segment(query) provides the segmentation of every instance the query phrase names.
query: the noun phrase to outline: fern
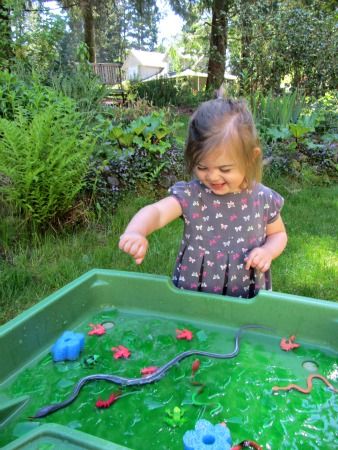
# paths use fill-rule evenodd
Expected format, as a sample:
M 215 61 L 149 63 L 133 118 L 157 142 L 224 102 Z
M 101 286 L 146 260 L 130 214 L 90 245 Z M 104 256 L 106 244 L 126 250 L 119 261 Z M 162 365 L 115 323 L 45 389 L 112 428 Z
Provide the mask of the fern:
M 81 116 L 66 105 L 58 107 L 54 105 L 36 113 L 31 121 L 25 117 L 24 111 L 18 111 L 13 121 L 0 118 L 0 173 L 6 176 L 10 181 L 4 186 L 0 186 L 0 191 L 2 191 L 7 202 L 19 212 L 27 222 L 34 226 L 40 227 L 54 220 L 71 208 L 76 197 L 83 185 L 84 176 L 87 170 L 89 158 L 94 144 L 91 138 L 82 135 L 81 128 Z

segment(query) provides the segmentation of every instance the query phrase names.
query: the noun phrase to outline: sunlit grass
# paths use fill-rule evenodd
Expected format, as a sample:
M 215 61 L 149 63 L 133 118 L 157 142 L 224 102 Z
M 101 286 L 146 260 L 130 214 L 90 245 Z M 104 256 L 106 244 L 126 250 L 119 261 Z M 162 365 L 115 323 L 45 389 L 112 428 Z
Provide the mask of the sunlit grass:
M 9 257 L 1 262 L 0 271 L 0 323 L 5 322 L 90 269 L 95 268 L 104 268 L 166 275 L 170 277 L 180 241 L 183 225 L 182 220 L 178 220 L 150 236 L 150 247 L 149 252 L 143 264 L 139 266 L 134 264 L 133 260 L 118 249 L 118 240 L 129 220 L 138 209 L 154 199 L 149 196 L 138 198 L 132 195 L 122 202 L 116 214 L 103 222 L 72 233 L 64 233 L 57 235 L 50 233 L 40 239 L 39 243 L 25 245 L 18 243 Z M 322 299 L 337 301 L 338 258 L 337 251 L 338 186 L 320 187 L 316 186 L 308 187 L 291 186 L 287 180 L 280 179 L 269 185 L 279 191 L 286 198 L 282 214 L 289 236 L 288 248 L 273 264 L 273 289 L 277 291 Z

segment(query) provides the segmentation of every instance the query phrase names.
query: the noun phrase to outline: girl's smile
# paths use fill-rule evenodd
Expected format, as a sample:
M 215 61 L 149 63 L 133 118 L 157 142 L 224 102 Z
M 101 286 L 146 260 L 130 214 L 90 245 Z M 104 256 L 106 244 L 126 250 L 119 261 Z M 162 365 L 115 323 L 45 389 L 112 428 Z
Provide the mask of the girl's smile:
M 223 195 L 243 190 L 245 182 L 245 174 L 236 161 L 231 156 L 230 152 L 226 148 L 222 147 L 210 152 L 203 158 L 198 163 L 194 171 L 197 178 L 217 195 Z

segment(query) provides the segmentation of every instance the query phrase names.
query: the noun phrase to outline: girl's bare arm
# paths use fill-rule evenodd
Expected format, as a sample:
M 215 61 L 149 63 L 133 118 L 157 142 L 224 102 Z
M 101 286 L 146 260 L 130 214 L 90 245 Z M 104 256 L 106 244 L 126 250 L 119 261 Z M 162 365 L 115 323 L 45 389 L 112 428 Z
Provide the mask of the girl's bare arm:
M 120 237 L 119 248 L 132 256 L 137 264 L 140 264 L 143 260 L 146 254 L 148 247 L 148 240 L 145 238 L 154 231 L 163 227 L 183 214 L 179 201 L 174 196 L 170 196 L 143 208 L 132 218 L 122 236 Z

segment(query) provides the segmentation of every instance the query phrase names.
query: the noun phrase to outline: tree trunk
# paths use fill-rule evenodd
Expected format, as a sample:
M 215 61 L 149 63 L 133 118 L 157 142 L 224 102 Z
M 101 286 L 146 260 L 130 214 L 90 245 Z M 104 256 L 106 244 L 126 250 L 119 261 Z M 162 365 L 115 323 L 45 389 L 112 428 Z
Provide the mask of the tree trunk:
M 94 63 L 96 62 L 95 43 L 95 29 L 93 13 L 93 9 L 92 0 L 81 0 L 80 2 L 81 10 L 83 15 L 84 25 L 84 41 L 88 47 L 89 57 L 89 62 Z
M 6 4 L 4 0 L 0 0 L 0 69 L 2 70 L 6 69 L 10 69 L 10 61 L 14 56 L 12 45 L 11 37 L 10 18 L 10 10 Z
M 252 25 L 251 6 L 255 2 L 251 0 L 246 0 L 242 3 L 242 7 L 240 11 L 241 44 L 241 51 L 240 74 L 240 95 L 251 94 L 252 88 L 252 81 L 250 75 L 250 71 L 249 64 L 251 55 L 250 53 L 250 49 L 252 38 Z
M 206 86 L 206 90 L 218 89 L 224 81 L 224 75 L 226 58 L 227 38 L 227 31 L 228 13 L 231 0 L 213 0 L 212 9 L 212 21 L 210 37 L 209 62 L 208 63 L 208 76 Z

